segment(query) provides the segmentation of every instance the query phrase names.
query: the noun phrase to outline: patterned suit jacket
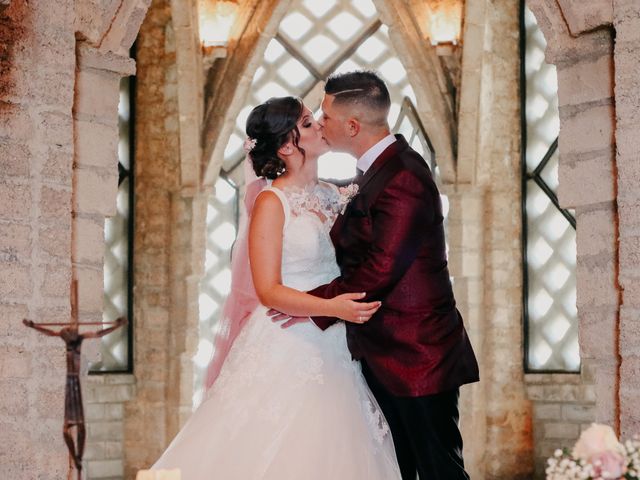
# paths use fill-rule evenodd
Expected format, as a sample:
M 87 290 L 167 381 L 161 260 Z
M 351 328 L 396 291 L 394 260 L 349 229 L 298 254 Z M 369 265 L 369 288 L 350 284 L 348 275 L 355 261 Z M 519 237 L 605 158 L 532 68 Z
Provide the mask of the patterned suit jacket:
M 382 300 L 382 306 L 368 322 L 362 325 L 347 323 L 348 345 L 354 358 L 363 359 L 380 382 L 394 395 L 415 397 L 443 392 L 479 380 L 478 365 L 454 299 L 447 263 L 441 199 L 429 168 L 423 158 L 411 148 L 401 135 L 397 135 L 397 140 L 382 153 L 359 181 L 359 191 L 333 226 L 331 233 L 342 275 L 329 284 L 318 287 L 308 293 L 327 299 L 348 292 L 367 292 L 366 301 Z M 322 329 L 328 328 L 337 318 L 313 317 L 314 322 Z

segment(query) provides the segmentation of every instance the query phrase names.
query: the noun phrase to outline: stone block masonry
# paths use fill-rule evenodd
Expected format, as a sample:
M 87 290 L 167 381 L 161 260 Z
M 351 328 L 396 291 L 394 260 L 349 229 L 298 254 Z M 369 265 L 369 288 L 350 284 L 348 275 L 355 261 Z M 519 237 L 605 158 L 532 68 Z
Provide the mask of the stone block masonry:
M 69 320 L 70 283 L 73 268 L 80 280 L 81 319 L 100 319 L 102 309 L 102 266 L 104 218 L 114 212 L 117 181 L 117 111 L 119 78 L 134 72 L 133 62 L 120 51 L 83 43 L 83 35 L 75 36 L 79 21 L 75 13 L 88 10 L 86 0 L 59 0 L 53 9 L 39 1 L 32 2 L 0 0 L 0 445 L 0 477 L 14 480 L 66 478 L 67 450 L 62 437 L 63 396 L 66 367 L 63 342 L 56 338 L 44 337 L 24 327 L 21 322 L 24 317 L 37 321 L 64 322 Z M 123 403 L 132 395 L 132 386 L 113 385 L 112 403 L 104 404 L 104 421 L 96 422 L 91 393 L 87 406 L 90 438 L 93 431 L 105 428 L 103 450 L 93 454 L 88 476 L 97 478 L 101 469 L 113 478 L 122 476 L 123 462 L 121 434 L 116 434 L 118 421 L 122 432 Z M 124 0 L 123 9 L 138 17 L 147 9 L 145 0 Z M 136 31 L 143 18 L 120 18 L 121 23 Z M 107 37 L 126 52 L 126 41 L 112 31 Z M 103 31 L 96 36 L 103 38 L 114 16 L 107 13 Z M 94 14 L 104 7 L 91 2 Z M 99 145 L 90 146 L 96 139 L 105 139 Z M 92 349 L 86 345 L 85 355 Z
M 85 461 L 88 477 L 93 480 L 124 478 L 124 405 L 134 397 L 135 391 L 135 378 L 131 375 L 96 375 L 87 378 L 84 389 L 85 413 L 88 426 L 87 448 L 85 454 Z
M 546 461 L 557 448 L 572 447 L 582 430 L 588 427 L 594 420 L 596 416 L 595 403 L 595 387 L 587 377 L 576 374 L 532 374 L 525 375 L 528 395 L 533 404 L 533 415 L 532 419 L 535 451 L 534 456 L 534 479 L 545 479 Z
M 0 442 L 0 471 L 5 479 L 57 479 L 65 477 L 67 468 L 66 450 L 61 433 L 65 370 L 64 345 L 58 338 L 47 338 L 25 328 L 21 322 L 24 317 L 40 321 L 68 320 L 69 290 L 56 288 L 58 283 L 69 285 L 71 238 L 72 115 L 75 59 L 75 38 L 73 33 L 74 1 L 65 0 L 58 1 L 54 12 L 39 7 L 37 2 L 4 1 L 0 2 L 0 153 Z M 54 91 L 56 95 L 44 94 Z
M 615 49 L 615 94 L 617 102 L 616 117 L 617 163 L 617 196 L 619 231 L 618 274 L 619 287 L 622 291 L 622 306 L 619 325 L 619 352 L 620 357 L 619 388 L 620 430 L 623 436 L 630 436 L 640 432 L 640 410 L 637 404 L 640 393 L 640 355 L 637 348 L 640 331 L 640 236 L 640 224 L 637 207 L 640 202 L 640 154 L 640 140 L 637 135 L 640 128 L 640 58 L 638 53 L 640 46 L 640 3 L 628 0 L 613 0 L 613 22 L 617 33 Z

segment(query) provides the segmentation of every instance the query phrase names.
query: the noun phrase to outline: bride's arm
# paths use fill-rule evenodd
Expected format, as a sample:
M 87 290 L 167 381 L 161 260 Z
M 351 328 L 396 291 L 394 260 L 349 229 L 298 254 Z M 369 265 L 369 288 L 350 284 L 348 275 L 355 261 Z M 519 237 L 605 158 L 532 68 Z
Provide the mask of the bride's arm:
M 379 307 L 380 302 L 362 303 L 355 301 L 365 295 L 360 293 L 350 293 L 326 299 L 313 296 L 282 285 L 281 273 L 283 230 L 285 218 L 281 202 L 273 192 L 265 191 L 258 196 L 252 211 L 249 233 L 249 256 L 253 281 L 259 300 L 263 305 L 294 316 L 331 316 L 358 323 L 368 320 Z

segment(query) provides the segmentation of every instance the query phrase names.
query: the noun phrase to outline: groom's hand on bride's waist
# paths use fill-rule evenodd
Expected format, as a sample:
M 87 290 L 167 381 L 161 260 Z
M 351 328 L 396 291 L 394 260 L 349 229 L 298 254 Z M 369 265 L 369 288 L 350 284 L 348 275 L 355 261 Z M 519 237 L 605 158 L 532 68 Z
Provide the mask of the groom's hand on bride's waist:
M 294 325 L 301 323 L 309 322 L 311 318 L 307 317 L 296 317 L 285 314 L 274 309 L 270 309 L 267 313 L 271 318 L 274 323 L 283 322 L 281 325 L 281 328 L 288 328 Z

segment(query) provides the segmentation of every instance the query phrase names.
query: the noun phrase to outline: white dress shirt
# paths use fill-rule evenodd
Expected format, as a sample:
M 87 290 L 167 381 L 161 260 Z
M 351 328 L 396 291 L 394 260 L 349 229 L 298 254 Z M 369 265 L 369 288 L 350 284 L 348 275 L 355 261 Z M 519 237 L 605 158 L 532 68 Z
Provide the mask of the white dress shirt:
M 389 134 L 374 145 L 361 156 L 357 161 L 356 167 L 364 173 L 365 173 L 375 161 L 384 151 L 389 146 L 396 141 L 396 137 L 392 134 Z

